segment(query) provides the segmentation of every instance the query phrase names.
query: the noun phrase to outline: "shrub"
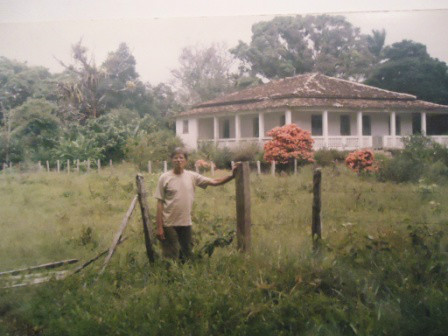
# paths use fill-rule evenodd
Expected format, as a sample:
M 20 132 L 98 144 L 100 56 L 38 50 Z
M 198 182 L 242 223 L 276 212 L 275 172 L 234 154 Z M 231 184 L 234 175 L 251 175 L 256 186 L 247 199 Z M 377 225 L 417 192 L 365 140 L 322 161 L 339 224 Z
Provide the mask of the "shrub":
M 232 149 L 232 160 L 235 161 L 256 161 L 259 156 L 259 154 L 261 151 L 259 145 L 255 143 L 245 143 L 247 144 L 242 144 L 236 148 Z
M 146 169 L 148 161 L 162 161 L 169 160 L 172 151 L 177 147 L 182 147 L 183 145 L 182 141 L 172 132 L 168 130 L 163 130 L 149 134 L 141 134 L 133 138 L 128 139 L 126 146 L 126 158 L 135 164 L 142 170 Z
M 339 151 L 335 149 L 321 149 L 314 152 L 314 158 L 317 164 L 321 166 L 327 166 L 334 165 L 335 163 L 340 161 L 340 162 L 344 161 L 348 153 L 345 151 Z
M 372 172 L 377 171 L 378 168 L 374 158 L 374 154 L 372 150 L 366 149 L 362 150 L 359 150 L 349 153 L 345 160 L 346 165 L 352 170 L 358 173 L 365 172 Z
M 201 159 L 209 161 L 213 161 L 217 168 L 229 168 L 231 164 L 232 157 L 232 153 L 227 147 L 221 148 L 217 147 L 214 143 L 204 143 L 199 146 L 197 151 L 192 153 L 191 157 L 192 163 L 199 159 Z
M 267 135 L 273 138 L 265 144 L 264 148 L 265 152 L 264 157 L 265 161 L 275 161 L 280 164 L 286 164 L 294 159 L 297 159 L 299 163 L 303 163 L 314 162 L 312 146 L 314 142 L 311 136 L 310 132 L 302 130 L 296 124 L 291 124 L 280 127 L 277 127 L 269 131 Z
M 404 143 L 405 147 L 402 151 L 395 154 L 391 160 L 384 160 L 377 177 L 382 181 L 405 182 L 417 182 L 420 178 L 424 177 L 430 181 L 434 181 L 445 180 L 448 176 L 448 149 L 440 144 L 433 142 L 430 138 L 420 135 L 414 135 L 404 139 Z

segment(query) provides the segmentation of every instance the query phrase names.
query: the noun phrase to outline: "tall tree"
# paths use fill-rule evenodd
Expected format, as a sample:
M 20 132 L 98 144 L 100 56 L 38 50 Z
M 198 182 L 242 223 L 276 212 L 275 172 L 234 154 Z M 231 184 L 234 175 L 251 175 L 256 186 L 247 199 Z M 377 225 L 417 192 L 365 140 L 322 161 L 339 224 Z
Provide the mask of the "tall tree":
M 409 40 L 404 40 L 385 47 L 382 62 L 379 63 L 365 83 L 385 89 L 395 91 L 409 93 L 417 96 L 418 98 L 442 104 L 448 104 L 448 69 L 447 64 L 429 56 L 425 45 Z
M 171 71 L 174 78 L 174 85 L 177 89 L 179 96 L 180 102 L 186 105 L 191 105 L 203 101 L 212 99 L 220 95 L 230 92 L 233 86 L 232 67 L 234 59 L 222 44 L 214 44 L 204 48 L 191 46 L 183 48 L 179 58 L 180 68 Z
M 279 78 L 314 71 L 328 75 L 359 80 L 363 79 L 374 61 L 374 58 L 368 47 L 367 36 L 361 34 L 359 28 L 355 27 L 342 16 L 331 16 L 327 15 L 313 16 L 299 16 L 293 17 L 277 17 L 270 21 L 255 23 L 252 28 L 252 38 L 249 45 L 241 41 L 231 52 L 243 62 L 246 72 L 268 78 Z
M 97 67 L 93 57 L 89 58 L 87 54 L 87 48 L 82 45 L 82 39 L 72 47 L 72 55 L 74 63 L 70 65 L 66 65 L 60 61 L 61 65 L 63 65 L 66 71 L 66 78 L 59 83 L 59 87 L 62 99 L 65 103 L 64 110 L 66 114 L 70 115 L 72 119 L 76 119 L 83 121 L 89 118 L 96 118 L 104 111 L 105 107 L 103 102 L 104 94 L 99 88 L 100 82 L 105 79 L 105 74 L 103 70 Z
M 380 57 L 385 44 L 386 32 L 383 28 L 381 31 L 377 30 L 372 30 L 372 35 L 368 35 L 367 38 L 368 48 L 371 53 L 375 56 L 378 61 Z

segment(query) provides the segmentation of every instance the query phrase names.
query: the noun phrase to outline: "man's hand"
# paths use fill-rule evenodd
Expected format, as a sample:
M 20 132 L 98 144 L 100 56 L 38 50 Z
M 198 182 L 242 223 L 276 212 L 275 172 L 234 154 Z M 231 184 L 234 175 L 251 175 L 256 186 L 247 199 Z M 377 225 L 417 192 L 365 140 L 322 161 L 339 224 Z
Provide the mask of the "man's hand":
M 157 228 L 156 237 L 160 240 L 165 240 L 164 230 L 163 227 L 159 227 Z
M 242 163 L 240 162 L 236 162 L 233 167 L 232 170 L 232 177 L 235 178 L 236 174 L 236 172 L 239 166 L 241 166 Z

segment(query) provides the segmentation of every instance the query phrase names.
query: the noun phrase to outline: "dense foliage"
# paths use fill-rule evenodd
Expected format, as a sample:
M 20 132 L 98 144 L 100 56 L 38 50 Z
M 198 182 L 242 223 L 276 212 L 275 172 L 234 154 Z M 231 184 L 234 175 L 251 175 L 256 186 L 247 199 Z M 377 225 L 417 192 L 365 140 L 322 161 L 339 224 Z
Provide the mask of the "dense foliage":
M 357 150 L 352 152 L 346 157 L 345 162 L 348 168 L 358 173 L 367 172 L 374 172 L 378 170 L 378 167 L 376 163 L 373 151 L 368 149 L 361 150 Z
M 448 181 L 448 148 L 433 141 L 430 138 L 419 135 L 415 135 L 404 139 L 405 146 L 403 150 L 396 153 L 392 159 L 385 158 L 380 165 L 380 170 L 378 174 L 379 179 L 383 181 L 406 182 L 415 182 L 422 178 L 432 182 L 443 182 Z
M 297 159 L 299 163 L 313 162 L 313 150 L 312 148 L 314 141 L 311 136 L 310 132 L 302 130 L 296 124 L 291 124 L 280 127 L 277 127 L 269 131 L 267 135 L 273 137 L 264 146 L 265 153 L 264 154 L 264 159 L 269 162 L 274 161 L 280 164 L 286 164 L 292 160 Z

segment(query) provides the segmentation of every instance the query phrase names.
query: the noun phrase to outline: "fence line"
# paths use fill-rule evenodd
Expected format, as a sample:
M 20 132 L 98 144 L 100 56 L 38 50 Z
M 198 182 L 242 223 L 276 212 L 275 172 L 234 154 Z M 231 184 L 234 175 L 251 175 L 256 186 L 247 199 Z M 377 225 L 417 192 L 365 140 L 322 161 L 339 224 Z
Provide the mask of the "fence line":
M 75 171 L 79 174 L 83 171 L 87 173 L 91 173 L 92 161 L 95 166 L 97 173 L 101 173 L 102 169 L 102 164 L 100 159 L 94 160 L 88 159 L 81 162 L 80 159 L 63 161 L 59 160 L 53 161 L 55 165 L 52 171 L 51 161 L 45 160 L 46 172 L 50 172 L 55 171 L 59 174 L 64 169 L 68 175 L 69 174 Z M 277 163 L 274 161 L 262 164 L 259 160 L 257 161 L 248 161 L 250 165 L 255 164 L 252 168 L 259 175 L 268 173 L 274 176 L 277 174 Z M 147 162 L 147 172 L 148 174 L 164 172 L 168 171 L 169 166 L 167 161 L 150 161 Z M 3 162 L 1 165 L 2 169 L 0 172 L 4 173 L 13 172 L 15 167 L 17 167 L 23 171 L 28 166 L 18 163 L 14 164 L 11 162 Z M 210 172 L 211 176 L 214 176 L 216 171 L 216 166 L 213 161 L 209 161 L 206 166 L 202 167 L 194 166 L 197 173 Z M 29 166 L 29 170 L 32 171 L 42 172 L 43 170 L 42 162 L 39 161 L 34 165 Z M 297 160 L 294 160 L 292 169 L 290 166 L 289 171 L 293 170 L 293 174 L 298 174 L 298 164 Z M 113 161 L 110 158 L 109 163 L 110 170 L 114 167 Z M 235 167 L 235 162 L 231 160 L 231 167 Z M 122 160 L 121 163 L 126 164 L 126 160 Z

